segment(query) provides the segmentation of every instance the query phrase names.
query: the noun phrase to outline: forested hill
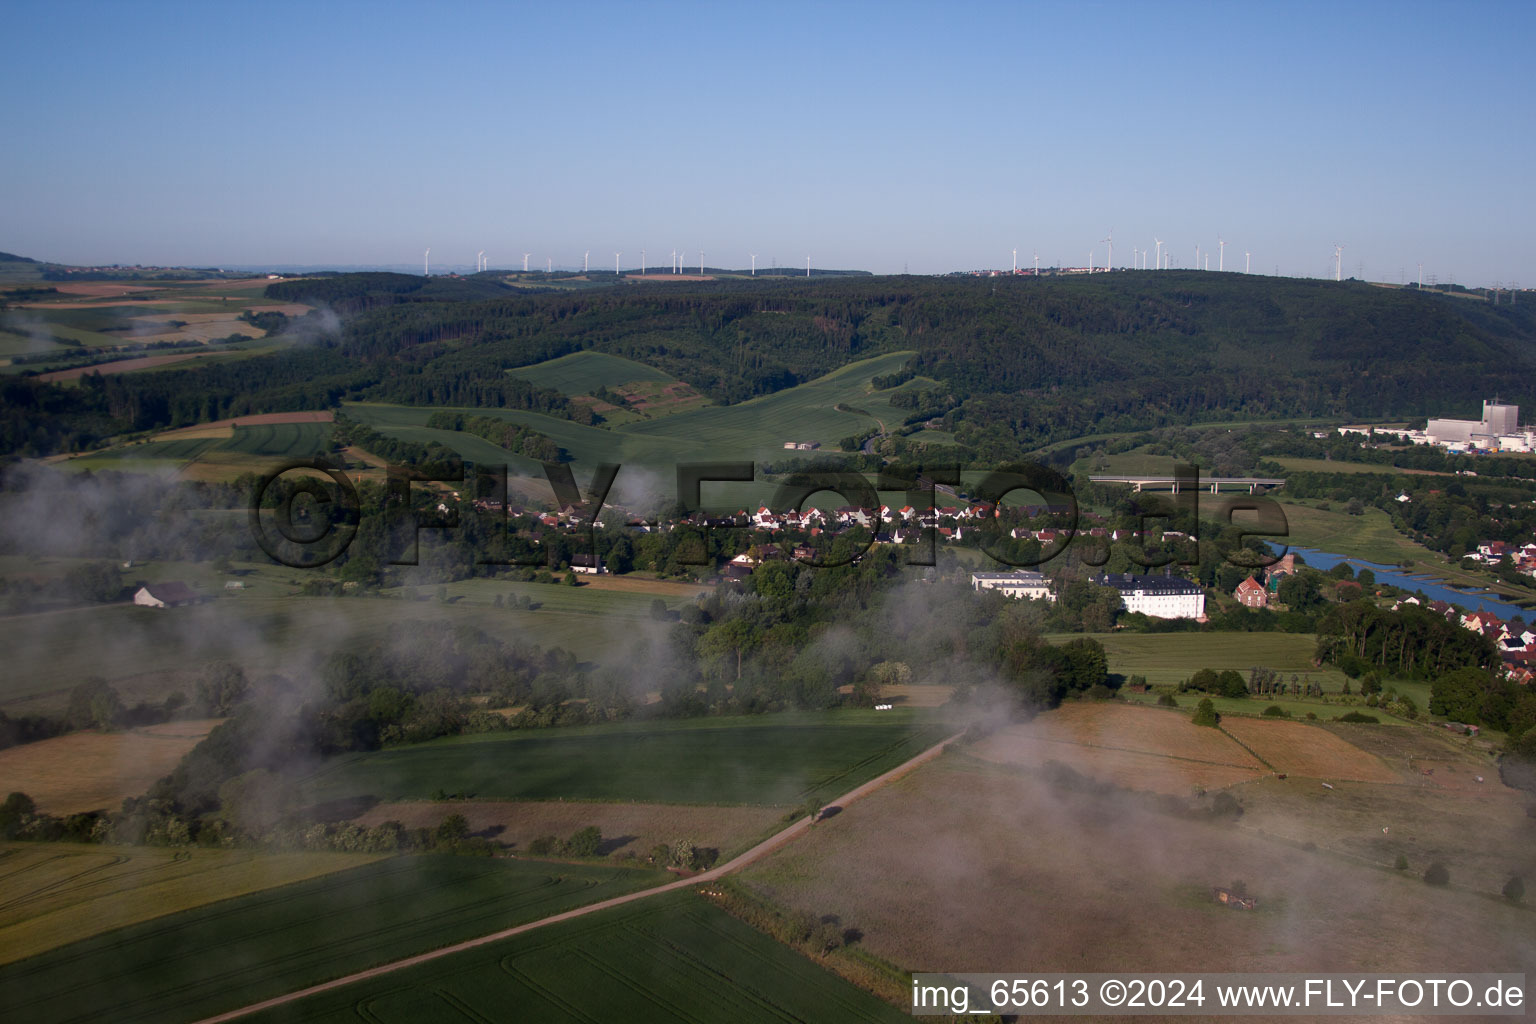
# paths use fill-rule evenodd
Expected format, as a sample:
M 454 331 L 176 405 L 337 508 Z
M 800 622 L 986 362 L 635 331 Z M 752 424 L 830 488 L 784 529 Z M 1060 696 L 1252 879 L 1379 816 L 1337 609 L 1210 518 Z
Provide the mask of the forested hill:
M 341 328 L 317 342 L 240 364 L 116 377 L 108 386 L 14 395 L 34 410 L 71 408 L 81 429 L 44 438 L 23 422 L 8 430 L 8 451 L 85 444 L 109 422 L 141 429 L 223 415 L 323 405 L 345 397 L 424 404 L 534 408 L 556 415 L 579 415 L 558 396 L 516 380 L 516 367 L 589 348 L 649 363 L 687 381 L 716 402 L 731 403 L 798 384 L 883 350 L 916 350 L 907 371 L 880 383 L 887 388 L 916 376 L 902 402 L 914 420 L 941 417 L 970 449 L 990 457 L 1018 454 L 1050 441 L 1096 433 L 1206 420 L 1296 417 L 1396 418 L 1475 414 L 1480 400 L 1493 395 L 1530 407 L 1536 308 L 1364 284 L 1164 270 L 1075 277 L 877 277 L 636 283 L 572 292 L 527 295 L 510 291 L 492 275 L 432 280 L 405 275 L 359 274 L 275 284 L 270 297 L 308 301 L 345 312 Z

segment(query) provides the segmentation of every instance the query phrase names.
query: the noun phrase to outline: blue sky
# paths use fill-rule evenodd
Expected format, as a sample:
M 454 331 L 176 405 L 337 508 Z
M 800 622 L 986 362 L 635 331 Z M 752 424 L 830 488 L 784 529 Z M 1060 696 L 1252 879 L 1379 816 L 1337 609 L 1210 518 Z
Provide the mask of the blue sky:
M 1111 228 L 1117 266 L 1162 237 L 1177 266 L 1194 266 L 1196 244 L 1218 265 L 1217 236 L 1227 239 L 1226 268 L 1309 276 L 1332 275 L 1333 243 L 1344 243 L 1343 270 L 1375 280 L 1426 279 L 1535 284 L 1536 145 L 1528 55 L 1536 4 L 1040 3 L 207 4 L 10 2 L 6 11 L 0 249 L 63 262 L 413 264 L 430 245 L 435 265 L 472 264 L 482 248 L 496 267 L 533 263 L 610 266 L 618 249 L 626 266 L 667 264 L 674 248 L 719 266 L 805 265 L 924 273 L 1008 265 L 1016 245 L 1021 264 L 1103 264 Z

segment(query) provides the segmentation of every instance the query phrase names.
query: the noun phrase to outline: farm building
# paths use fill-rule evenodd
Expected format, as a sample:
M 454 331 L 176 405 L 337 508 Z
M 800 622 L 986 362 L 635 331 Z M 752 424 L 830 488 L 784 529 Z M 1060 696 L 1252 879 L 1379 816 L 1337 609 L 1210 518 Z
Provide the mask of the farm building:
M 134 595 L 133 602 L 139 606 L 160 608 L 175 607 L 196 603 L 203 600 L 203 596 L 179 580 L 140 586 Z
M 1096 585 L 1112 587 L 1120 593 L 1122 606 L 1130 613 L 1140 613 L 1157 618 L 1204 618 L 1205 591 L 1197 584 L 1184 578 L 1169 576 L 1137 576 L 1129 574 L 1101 574 L 1090 581 Z
M 1250 608 L 1262 608 L 1267 606 L 1269 598 L 1264 586 L 1258 583 L 1254 577 L 1250 576 L 1237 586 L 1234 592 L 1234 596 L 1240 604 Z
M 1055 597 L 1049 582 L 1042 573 L 1030 571 L 1018 571 L 1009 573 L 991 572 L 980 572 L 970 574 L 974 590 L 991 589 L 998 590 L 1006 596 L 1054 601 Z

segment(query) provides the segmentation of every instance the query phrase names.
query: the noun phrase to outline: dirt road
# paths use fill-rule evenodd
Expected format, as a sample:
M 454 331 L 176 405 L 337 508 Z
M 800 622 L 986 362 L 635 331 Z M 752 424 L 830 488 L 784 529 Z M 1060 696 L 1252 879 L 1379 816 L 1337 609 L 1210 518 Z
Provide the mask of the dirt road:
M 376 967 L 204 1019 L 196 1024 L 217 1024 L 357 982 L 374 978 L 561 922 L 622 905 L 641 899 L 710 881 L 739 870 L 790 841 L 811 827 L 837 827 L 831 823 L 813 826 L 810 817 L 801 819 L 726 863 L 704 872 L 648 889 L 609 899 Z M 943 740 L 900 765 L 865 783 L 826 805 L 845 809 L 847 805 L 938 756 L 960 733 Z

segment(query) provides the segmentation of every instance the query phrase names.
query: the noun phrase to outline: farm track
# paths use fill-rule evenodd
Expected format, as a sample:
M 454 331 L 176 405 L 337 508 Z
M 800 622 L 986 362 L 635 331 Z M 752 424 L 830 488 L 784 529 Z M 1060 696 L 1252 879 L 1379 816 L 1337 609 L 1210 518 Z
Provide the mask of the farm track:
M 450 955 L 496 942 L 564 921 L 570 920 L 653 896 L 712 881 L 741 869 L 781 847 L 812 827 L 811 818 L 802 818 L 723 865 L 695 875 L 648 889 L 616 897 L 379 966 L 203 1019 L 197 1024 L 218 1024 L 362 981 L 375 978 Z M 941 753 L 961 735 L 955 734 L 825 805 L 842 808 L 902 776 Z

